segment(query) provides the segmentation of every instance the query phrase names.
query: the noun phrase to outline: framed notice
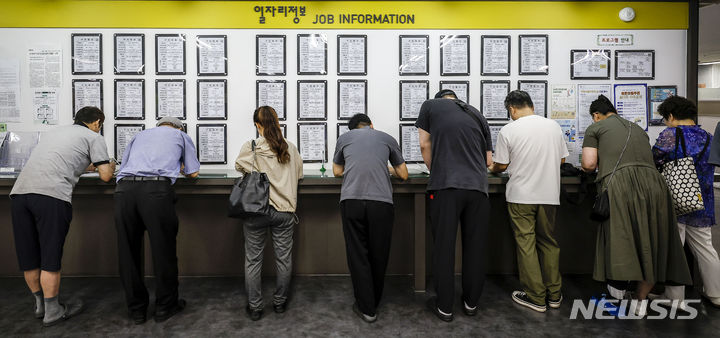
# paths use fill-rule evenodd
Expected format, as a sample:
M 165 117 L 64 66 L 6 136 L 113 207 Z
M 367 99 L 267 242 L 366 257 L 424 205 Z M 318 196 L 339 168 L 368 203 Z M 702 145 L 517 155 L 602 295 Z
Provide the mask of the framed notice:
M 616 84 L 614 87 L 614 104 L 619 116 L 637 124 L 646 131 L 648 130 L 648 115 L 647 84 Z
M 541 116 L 546 117 L 547 105 L 547 81 L 541 80 L 536 80 L 532 81 L 528 80 L 518 80 L 518 89 L 527 92 L 530 96 L 534 106 L 534 114 Z
M 227 120 L 227 80 L 224 79 L 220 80 L 197 80 L 197 120 Z
M 658 109 L 659 105 L 666 99 L 671 96 L 677 95 L 677 86 L 648 86 L 648 105 L 650 113 L 650 117 L 649 121 L 650 125 L 663 125 L 662 119 L 664 118 L 659 114 Z
M 323 80 L 297 80 L 297 103 L 298 121 L 312 121 L 327 120 L 327 81 Z
M 156 75 L 185 75 L 185 44 L 186 38 L 184 34 L 155 34 L 155 61 Z
M 481 45 L 482 49 L 481 54 L 481 75 L 486 76 L 510 76 L 510 36 L 498 35 L 483 35 L 481 38 Z
M 354 76 L 367 75 L 367 35 L 337 35 L 337 42 L 338 49 L 337 56 L 337 65 L 338 69 L 337 74 L 342 75 Z
M 464 102 L 469 103 L 469 81 L 440 81 L 440 90 L 444 90 L 446 89 L 451 90 L 455 92 L 458 99 Z
M 286 120 L 286 80 L 256 80 L 256 107 L 269 106 L 273 108 L 278 116 L 279 120 L 283 121 Z
M 78 110 L 84 107 L 89 106 L 97 107 L 102 111 L 104 111 L 103 104 L 103 84 L 102 79 L 72 79 L 73 103 L 72 101 L 73 106 L 72 110 L 73 118 Z
M 145 34 L 119 34 L 114 34 L 114 45 L 115 49 L 114 54 L 114 74 L 119 75 L 145 75 Z
M 71 48 L 72 62 L 71 67 L 73 75 L 97 75 L 102 74 L 102 34 L 98 33 L 82 34 L 75 33 L 71 35 Z
M 226 124 L 196 124 L 197 146 L 197 154 L 200 164 L 227 164 L 227 128 Z
M 428 55 L 429 47 L 429 35 L 399 35 L 399 75 L 429 75 L 429 59 Z
M 571 79 L 605 80 L 610 79 L 610 67 L 611 59 L 609 50 L 599 50 L 595 51 L 591 50 L 570 50 L 570 69 Z
M 338 80 L 337 115 L 337 120 L 348 120 L 356 114 L 367 114 L 367 80 Z
M 145 120 L 145 79 L 115 79 L 114 81 L 115 89 L 114 87 L 115 109 L 114 116 L 115 120 Z
M 489 122 L 488 125 L 490 131 L 492 143 L 493 153 L 497 145 L 497 139 L 501 129 L 507 124 L 505 123 L 493 122 Z
M 287 128 L 286 124 L 279 124 L 282 132 L 283 137 L 286 138 L 287 138 Z M 259 136 L 259 133 L 256 127 L 256 138 L 260 137 Z
M 641 79 L 650 80 L 655 78 L 655 50 L 615 50 L 615 80 L 628 80 Z
M 440 71 L 442 76 L 466 76 L 470 75 L 470 35 L 440 35 Z
M 228 74 L 227 69 L 228 60 L 227 55 L 227 35 L 198 35 L 196 43 L 197 47 L 197 76 L 225 76 Z
M 579 138 L 584 136 L 585 130 L 594 122 L 590 113 L 590 107 L 593 101 L 597 99 L 599 95 L 603 95 L 608 98 L 612 103 L 613 99 L 613 86 L 610 84 L 577 84 L 577 104 L 578 130 L 577 134 Z
M 317 123 L 297 123 L 297 132 L 298 149 L 302 158 L 304 163 L 322 163 L 327 162 L 327 126 L 325 122 L 321 122 Z
M 549 67 L 548 35 L 519 35 L 519 75 L 548 75 Z
M 414 120 L 417 119 L 421 105 L 427 100 L 429 99 L 429 81 L 425 80 L 417 80 L 413 81 L 399 81 L 400 89 L 399 99 L 400 105 L 400 121 Z
M 481 111 L 484 117 L 489 120 L 505 120 L 509 119 L 509 113 L 504 105 L 504 101 L 510 90 L 510 81 L 503 80 L 499 81 L 481 80 Z
M 349 131 L 349 127 L 348 123 L 337 123 L 337 128 L 336 133 L 338 139 L 342 134 L 343 134 Z
M 115 159 L 119 162 L 121 162 L 123 158 L 125 150 L 130 142 L 136 134 L 144 130 L 146 126 L 143 124 L 114 124 L 114 151 L 115 149 L 114 155 Z
M 324 34 L 297 34 L 297 75 L 327 75 L 327 36 Z
M 400 138 L 399 143 L 402 155 L 406 163 L 424 163 L 420 147 L 419 138 L 419 133 L 417 128 L 413 124 L 405 123 L 399 125 L 399 134 Z
M 164 117 L 175 117 L 182 120 L 186 119 L 186 102 L 185 79 L 175 79 L 173 80 L 156 80 L 156 119 L 160 119 Z
M 286 47 L 285 43 L 286 35 L 256 35 L 256 75 L 260 75 L 281 76 L 286 75 L 286 68 L 285 57 Z

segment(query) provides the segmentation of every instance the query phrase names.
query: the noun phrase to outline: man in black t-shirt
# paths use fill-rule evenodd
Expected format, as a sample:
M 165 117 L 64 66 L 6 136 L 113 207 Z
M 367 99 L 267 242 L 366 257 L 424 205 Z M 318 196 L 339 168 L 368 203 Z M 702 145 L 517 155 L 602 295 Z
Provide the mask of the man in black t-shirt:
M 433 262 L 433 276 L 437 297 L 428 300 L 428 308 L 443 321 L 452 321 L 453 315 L 455 245 L 458 221 L 461 225 L 462 247 L 462 288 L 463 312 L 471 317 L 477 313 L 477 305 L 484 284 L 486 267 L 485 260 L 489 209 L 487 168 L 492 162 L 492 142 L 487 121 L 477 109 L 459 100 L 452 90 L 440 90 L 433 99 L 424 102 L 415 125 L 418 129 L 421 150 L 424 161 L 430 171 L 428 186 L 428 202 L 434 243 Z

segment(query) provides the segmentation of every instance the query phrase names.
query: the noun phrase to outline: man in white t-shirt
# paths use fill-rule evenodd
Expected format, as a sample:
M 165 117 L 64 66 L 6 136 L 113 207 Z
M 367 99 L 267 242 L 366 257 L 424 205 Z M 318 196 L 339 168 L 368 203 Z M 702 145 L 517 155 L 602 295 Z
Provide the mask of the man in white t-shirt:
M 518 90 L 509 93 L 505 100 L 505 106 L 514 121 L 506 125 L 500 130 L 495 148 L 494 163 L 489 169 L 497 173 L 507 169 L 510 178 L 506 186 L 506 200 L 517 247 L 519 277 L 524 290 L 512 292 L 512 299 L 517 303 L 539 312 L 546 312 L 546 303 L 552 308 L 559 308 L 562 300 L 561 285 L 561 277 L 559 271 L 559 246 L 553 235 L 557 207 L 560 199 L 560 167 L 565 157 L 569 155 L 562 130 L 557 122 L 534 114 L 534 106 L 528 93 Z

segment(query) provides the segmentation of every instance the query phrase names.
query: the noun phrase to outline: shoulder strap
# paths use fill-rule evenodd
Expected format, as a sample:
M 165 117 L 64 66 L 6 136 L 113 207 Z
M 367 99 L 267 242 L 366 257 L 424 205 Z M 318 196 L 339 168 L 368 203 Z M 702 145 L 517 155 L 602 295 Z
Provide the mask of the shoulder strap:
M 253 154 L 253 160 L 251 168 L 251 170 L 254 170 L 256 166 L 256 150 L 255 152 L 256 147 L 256 143 L 254 139 L 251 142 L 251 147 Z
M 485 142 L 485 130 L 482 123 L 478 117 L 471 111 L 466 103 L 458 99 L 452 99 L 452 101 L 456 103 L 459 107 L 475 121 L 480 129 L 483 141 L 481 142 L 482 150 L 482 155 L 485 160 L 486 157 L 486 151 L 487 153 Z
M 675 152 L 677 153 L 678 144 L 681 146 L 683 158 L 687 156 L 686 145 L 682 128 L 678 127 L 676 127 L 676 141 Z
M 628 145 L 631 134 L 632 126 L 632 122 L 629 122 L 628 129 L 628 135 L 624 146 L 619 157 L 608 181 L 605 187 L 607 188 L 612 180 L 619 164 L 621 160 Z M 621 123 L 621 125 L 625 126 L 625 125 L 621 120 L 617 120 Z

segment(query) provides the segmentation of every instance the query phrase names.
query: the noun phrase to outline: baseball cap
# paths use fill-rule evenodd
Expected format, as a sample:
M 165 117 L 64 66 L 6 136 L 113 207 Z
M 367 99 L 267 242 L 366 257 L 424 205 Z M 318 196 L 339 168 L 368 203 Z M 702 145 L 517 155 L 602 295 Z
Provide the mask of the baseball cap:
M 172 124 L 175 128 L 182 129 L 183 127 L 182 123 L 178 118 L 174 117 L 163 117 L 157 122 L 156 126 L 160 126 L 162 124 L 167 123 Z

